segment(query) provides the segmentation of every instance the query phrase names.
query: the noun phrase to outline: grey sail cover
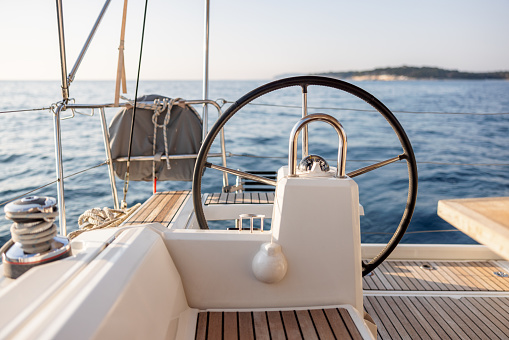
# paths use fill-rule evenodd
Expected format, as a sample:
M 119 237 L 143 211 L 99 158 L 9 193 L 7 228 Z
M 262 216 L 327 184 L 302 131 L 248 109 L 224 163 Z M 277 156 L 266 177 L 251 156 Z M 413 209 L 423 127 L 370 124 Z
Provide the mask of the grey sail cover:
M 166 127 L 169 155 L 190 154 L 197 154 L 201 145 L 202 121 L 196 111 L 191 106 L 181 107 L 175 104 L 171 109 L 169 122 Z M 153 110 L 137 108 L 133 136 L 131 156 L 153 156 L 154 126 L 152 122 Z M 117 113 L 111 122 L 109 129 L 112 158 L 127 157 L 128 153 L 133 108 L 124 109 Z M 165 157 L 155 162 L 156 178 L 160 181 L 172 180 L 179 181 L 192 181 L 195 159 L 180 159 L 170 160 L 171 169 L 167 169 Z M 152 181 L 152 161 L 131 161 L 129 179 L 137 181 Z M 156 154 L 165 155 L 165 149 L 163 128 L 158 128 L 156 136 Z M 117 177 L 125 180 L 126 162 L 113 162 L 114 168 Z M 157 95 L 148 95 L 138 98 L 138 102 L 152 102 L 156 99 L 170 98 Z M 158 125 L 162 125 L 168 110 L 164 110 L 157 118 Z

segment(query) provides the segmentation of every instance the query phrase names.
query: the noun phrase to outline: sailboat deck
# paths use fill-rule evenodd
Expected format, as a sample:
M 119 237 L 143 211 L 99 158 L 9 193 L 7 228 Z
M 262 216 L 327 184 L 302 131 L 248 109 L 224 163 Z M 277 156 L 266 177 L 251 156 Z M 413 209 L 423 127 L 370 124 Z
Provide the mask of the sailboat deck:
M 509 291 L 509 278 L 497 276 L 494 272 L 504 272 L 504 269 L 497 265 L 496 261 L 398 261 L 388 260 L 383 263 L 373 271 L 373 275 L 364 277 L 363 284 L 363 289 L 370 291 L 449 291 L 483 291 L 500 292 Z
M 509 297 L 463 297 L 459 298 L 431 296 L 391 296 L 365 296 L 364 301 L 365 310 L 370 314 L 378 328 L 378 339 L 509 339 Z
M 378 339 L 509 339 L 509 277 L 497 276 L 497 272 L 508 273 L 507 269 L 501 267 L 497 261 L 432 261 L 410 260 L 403 261 L 387 260 L 374 270 L 372 275 L 363 278 L 364 300 L 365 311 L 369 313 L 378 327 Z M 330 338 L 319 332 L 334 332 L 334 329 L 322 330 L 313 315 L 319 318 L 321 314 L 317 312 L 309 313 L 309 329 L 291 321 L 286 325 L 285 320 L 291 314 L 263 312 L 259 315 L 253 312 L 243 313 L 202 312 L 198 320 L 197 333 L 211 339 L 215 333 L 221 334 L 218 338 L 226 339 L 231 331 L 240 339 L 244 329 L 240 322 L 249 322 L 247 338 L 264 333 L 269 338 L 278 338 L 278 334 L 288 338 L 295 332 L 304 338 Z M 190 195 L 189 191 L 155 193 L 125 224 L 129 225 L 156 222 L 168 226 L 184 202 Z M 273 193 L 222 193 L 206 195 L 203 200 L 206 205 L 219 204 L 271 204 L 274 199 Z M 330 311 L 321 311 L 328 321 Z M 230 318 L 235 324 L 234 328 L 228 324 Z M 304 336 L 307 331 L 313 333 L 312 337 Z
M 196 340 L 207 339 L 312 339 L 362 339 L 360 334 L 347 310 L 343 308 L 278 311 L 228 312 L 199 312 L 198 317 L 196 335 Z

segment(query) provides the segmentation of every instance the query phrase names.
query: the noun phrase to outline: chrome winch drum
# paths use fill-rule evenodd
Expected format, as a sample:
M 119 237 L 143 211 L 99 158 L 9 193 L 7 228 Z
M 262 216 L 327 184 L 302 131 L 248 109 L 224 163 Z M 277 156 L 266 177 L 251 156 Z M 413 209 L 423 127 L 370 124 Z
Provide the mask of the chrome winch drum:
M 14 222 L 11 227 L 11 232 L 12 240 L 8 242 L 12 244 L 2 255 L 2 259 L 5 276 L 11 278 L 17 278 L 31 268 L 38 265 L 50 262 L 70 256 L 71 252 L 70 241 L 65 237 L 61 237 L 57 236 L 57 228 L 54 222 L 58 214 L 56 198 L 48 197 L 29 196 L 16 201 L 12 202 L 5 206 L 4 210 L 6 214 L 6 218 Z

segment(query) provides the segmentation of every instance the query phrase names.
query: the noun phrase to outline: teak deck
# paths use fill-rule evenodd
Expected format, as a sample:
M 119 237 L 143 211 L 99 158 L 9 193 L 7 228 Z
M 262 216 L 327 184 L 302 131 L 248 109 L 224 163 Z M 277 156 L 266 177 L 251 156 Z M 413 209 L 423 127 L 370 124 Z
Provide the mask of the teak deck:
M 159 192 L 152 195 L 123 225 L 143 224 L 155 222 L 158 222 L 167 227 L 171 222 L 186 198 L 190 196 L 190 191 L 172 191 L 168 192 Z M 272 204 L 274 201 L 274 193 L 268 192 L 249 192 L 245 193 L 223 193 L 209 194 L 205 200 L 205 205 L 220 204 Z
M 509 339 L 509 278 L 496 276 L 494 272 L 509 272 L 493 261 L 402 261 L 387 260 L 374 270 L 372 276 L 363 277 L 364 307 L 374 320 L 378 328 L 378 339 Z M 341 309 L 324 309 L 326 310 L 259 312 L 201 312 L 198 317 L 196 339 L 340 339 L 361 338 L 356 328 Z M 168 226 L 184 202 L 190 195 L 189 191 L 155 193 L 125 224 L 129 225 L 158 222 Z M 205 204 L 271 204 L 274 200 L 274 193 L 247 193 L 210 194 L 205 199 Z M 421 269 L 422 264 L 432 270 Z
M 196 340 L 215 339 L 247 339 L 347 339 L 362 339 L 347 310 L 342 308 L 333 308 L 329 309 L 322 309 L 279 311 L 229 312 L 202 312 L 198 314 L 196 333 Z
M 509 291 L 509 278 L 496 276 L 493 272 L 505 271 L 493 261 L 456 261 L 452 262 L 440 261 L 399 261 L 387 260 L 373 271 L 373 275 L 364 277 L 363 282 L 363 289 L 368 290 L 415 291 Z M 432 266 L 433 270 L 422 269 L 421 265 L 428 265 Z

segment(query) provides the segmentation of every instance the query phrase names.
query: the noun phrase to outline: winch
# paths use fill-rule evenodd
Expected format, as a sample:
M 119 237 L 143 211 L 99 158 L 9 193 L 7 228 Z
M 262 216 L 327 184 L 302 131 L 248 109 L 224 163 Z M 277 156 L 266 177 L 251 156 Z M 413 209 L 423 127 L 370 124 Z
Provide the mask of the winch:
M 47 263 L 70 256 L 71 254 L 71 248 L 69 240 L 65 237 L 57 236 L 57 228 L 54 222 L 58 214 L 56 198 L 48 197 L 29 196 L 10 203 L 5 206 L 4 210 L 6 214 L 6 218 L 14 222 L 11 227 L 11 240 L 2 248 L 8 248 L 2 254 L 3 267 L 5 276 L 13 279 L 17 278 L 31 268 L 38 265 Z

